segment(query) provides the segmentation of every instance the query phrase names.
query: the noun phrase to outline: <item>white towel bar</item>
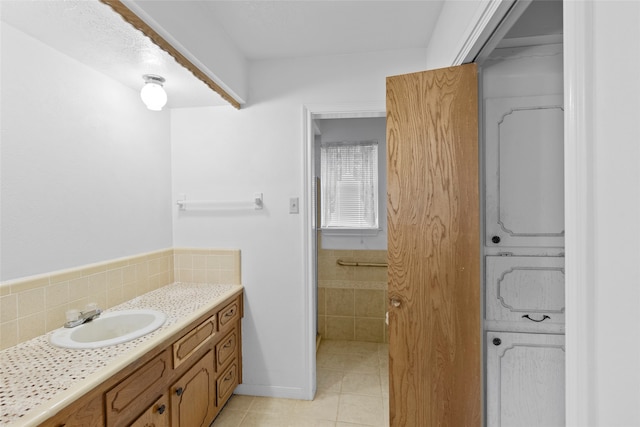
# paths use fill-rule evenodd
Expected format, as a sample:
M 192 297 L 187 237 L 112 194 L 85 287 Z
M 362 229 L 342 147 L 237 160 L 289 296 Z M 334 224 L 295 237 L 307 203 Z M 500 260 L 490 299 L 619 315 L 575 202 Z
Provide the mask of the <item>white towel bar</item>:
M 252 201 L 230 201 L 208 200 L 187 200 L 186 196 L 176 202 L 180 210 L 186 210 L 188 206 L 193 206 L 198 205 L 201 207 L 234 209 L 245 208 L 252 208 L 256 210 L 260 210 L 263 209 L 263 197 L 262 193 L 255 193 Z

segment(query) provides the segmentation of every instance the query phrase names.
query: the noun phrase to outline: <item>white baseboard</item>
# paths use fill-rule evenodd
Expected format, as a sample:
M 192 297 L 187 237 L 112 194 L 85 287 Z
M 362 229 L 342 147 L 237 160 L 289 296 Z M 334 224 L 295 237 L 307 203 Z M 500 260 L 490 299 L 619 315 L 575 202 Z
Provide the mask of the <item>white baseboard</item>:
M 254 396 L 292 399 L 303 400 L 313 400 L 313 393 L 307 390 L 301 388 L 291 387 L 267 386 L 259 385 L 252 385 L 240 384 L 234 392 L 234 394 Z

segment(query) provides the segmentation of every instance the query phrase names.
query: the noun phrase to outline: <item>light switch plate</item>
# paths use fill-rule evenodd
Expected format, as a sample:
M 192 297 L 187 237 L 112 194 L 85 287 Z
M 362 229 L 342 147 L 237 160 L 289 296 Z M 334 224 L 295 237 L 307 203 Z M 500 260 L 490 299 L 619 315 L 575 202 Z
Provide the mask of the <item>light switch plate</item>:
M 299 198 L 297 197 L 293 197 L 289 199 L 289 213 L 292 214 L 298 214 L 299 212 Z

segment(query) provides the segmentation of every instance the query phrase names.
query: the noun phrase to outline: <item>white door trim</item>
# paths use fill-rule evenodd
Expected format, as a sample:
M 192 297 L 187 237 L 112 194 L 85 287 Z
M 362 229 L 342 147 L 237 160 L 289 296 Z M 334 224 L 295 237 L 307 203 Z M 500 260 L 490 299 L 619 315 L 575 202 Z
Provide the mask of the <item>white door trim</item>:
M 595 330 L 593 323 L 595 280 L 593 269 L 595 264 L 593 235 L 589 233 L 594 221 L 593 168 L 593 151 L 592 112 L 590 106 L 592 102 L 593 74 L 590 62 L 594 44 L 592 32 L 593 6 L 591 2 L 564 1 L 563 5 L 565 130 L 564 140 L 565 152 L 565 252 L 566 352 L 565 375 L 566 426 L 579 427 L 595 425 L 595 389 L 593 385 L 595 366 L 593 358 L 595 353 L 591 331 Z
M 303 105 L 303 183 L 302 212 L 305 212 L 302 223 L 303 228 L 304 290 L 304 325 L 307 336 L 305 347 L 305 363 L 307 367 L 307 386 L 304 393 L 306 399 L 313 399 L 316 391 L 316 311 L 317 303 L 314 288 L 315 279 L 313 266 L 315 262 L 312 245 L 314 231 L 313 226 L 314 204 L 312 187 L 315 180 L 314 173 L 314 143 L 315 139 L 314 124 L 315 119 L 357 118 L 380 117 L 386 117 L 386 100 L 381 101 L 355 104 L 311 105 Z

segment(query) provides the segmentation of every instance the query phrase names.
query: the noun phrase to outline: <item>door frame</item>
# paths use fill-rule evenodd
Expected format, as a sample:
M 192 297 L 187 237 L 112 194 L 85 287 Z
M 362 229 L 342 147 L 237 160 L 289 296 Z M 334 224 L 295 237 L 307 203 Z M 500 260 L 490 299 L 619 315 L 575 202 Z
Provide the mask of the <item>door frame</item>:
M 316 394 L 316 349 L 317 319 L 317 295 L 314 288 L 315 278 L 314 272 L 317 267 L 317 260 L 316 251 L 313 247 L 315 229 L 313 227 L 315 212 L 313 208 L 315 204 L 313 187 L 315 180 L 315 153 L 314 149 L 315 135 L 314 120 L 319 119 L 364 118 L 373 118 L 386 117 L 386 100 L 378 102 L 372 102 L 348 104 L 341 104 L 303 105 L 303 138 L 304 142 L 303 151 L 303 213 L 303 230 L 304 288 L 304 315 L 307 338 L 305 348 L 308 386 L 305 398 L 312 399 Z

